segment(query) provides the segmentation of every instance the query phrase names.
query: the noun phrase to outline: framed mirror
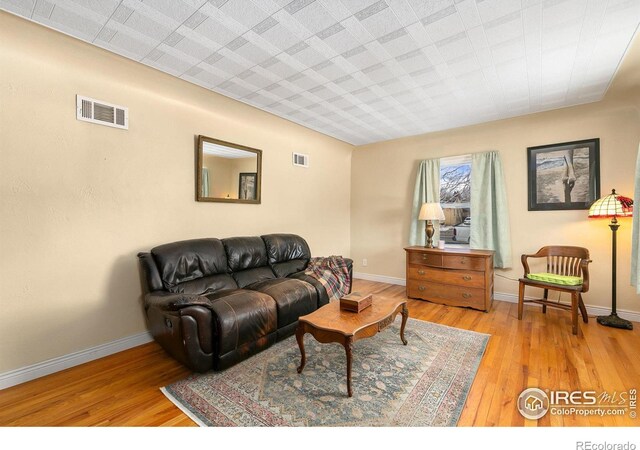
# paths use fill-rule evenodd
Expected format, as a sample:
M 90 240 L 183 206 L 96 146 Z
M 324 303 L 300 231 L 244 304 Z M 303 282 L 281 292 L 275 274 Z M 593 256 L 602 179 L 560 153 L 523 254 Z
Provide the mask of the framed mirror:
M 261 165 L 262 151 L 252 148 L 200 135 L 197 144 L 196 201 L 260 204 L 261 200 Z

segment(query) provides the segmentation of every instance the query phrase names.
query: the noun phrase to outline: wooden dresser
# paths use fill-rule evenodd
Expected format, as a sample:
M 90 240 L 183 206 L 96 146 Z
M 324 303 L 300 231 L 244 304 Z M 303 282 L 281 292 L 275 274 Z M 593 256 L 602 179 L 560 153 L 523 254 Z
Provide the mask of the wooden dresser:
M 484 311 L 489 311 L 492 305 L 494 272 L 493 265 L 493 251 L 483 250 L 426 248 L 420 246 L 406 247 L 406 281 L 407 297 L 426 300 L 436 303 L 453 306 L 468 307 Z

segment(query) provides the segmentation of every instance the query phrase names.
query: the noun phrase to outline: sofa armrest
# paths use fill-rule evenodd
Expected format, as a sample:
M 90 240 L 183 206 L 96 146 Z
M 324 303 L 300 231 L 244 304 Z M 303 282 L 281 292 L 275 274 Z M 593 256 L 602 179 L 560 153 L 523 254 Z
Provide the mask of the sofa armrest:
M 167 311 L 177 311 L 183 308 L 191 306 L 202 306 L 207 308 L 211 307 L 211 302 L 208 298 L 201 295 L 194 294 L 174 293 L 163 291 L 154 291 L 145 295 L 145 309 L 153 308 L 152 307 Z
M 185 294 L 175 294 L 163 291 L 155 291 L 145 295 L 145 306 L 149 330 L 156 340 L 168 353 L 191 369 L 198 372 L 205 372 L 213 366 L 213 353 L 214 313 L 211 307 L 211 302 L 205 296 Z

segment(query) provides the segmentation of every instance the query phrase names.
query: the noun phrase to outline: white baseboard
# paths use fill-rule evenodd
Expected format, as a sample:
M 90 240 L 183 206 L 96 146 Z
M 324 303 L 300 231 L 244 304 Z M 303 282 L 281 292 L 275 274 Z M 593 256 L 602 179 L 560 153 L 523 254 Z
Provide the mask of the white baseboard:
M 145 332 L 107 343 L 35 364 L 0 374 L 0 390 L 13 386 L 85 363 L 141 345 L 152 341 L 153 339 L 150 333 Z
M 357 279 L 361 279 L 369 281 L 375 281 L 390 284 L 406 286 L 406 279 L 364 273 L 354 272 L 353 277 Z M 602 315 L 608 315 L 611 313 L 611 309 L 607 307 L 589 305 L 585 304 L 588 314 L 597 316 Z M 514 294 L 498 292 L 494 292 L 494 300 L 514 303 L 518 303 L 518 295 Z M 640 313 L 632 311 L 618 309 L 617 312 L 619 316 L 625 319 L 636 322 L 640 322 Z M 530 299 L 534 297 L 524 297 Z
M 406 286 L 406 280 L 402 278 L 399 278 L 386 276 L 371 274 L 356 272 L 353 273 L 353 278 L 386 283 L 389 284 Z

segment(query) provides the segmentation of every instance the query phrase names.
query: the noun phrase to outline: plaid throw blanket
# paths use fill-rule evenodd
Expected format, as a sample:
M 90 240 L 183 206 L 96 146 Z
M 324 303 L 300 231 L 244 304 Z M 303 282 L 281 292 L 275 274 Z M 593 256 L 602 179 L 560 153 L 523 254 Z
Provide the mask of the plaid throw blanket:
M 311 259 L 305 271 L 305 274 L 315 278 L 325 287 L 330 300 L 335 299 L 339 299 L 348 293 L 351 281 L 348 267 L 343 257 L 339 256 L 331 256 L 329 257 L 316 257 Z

